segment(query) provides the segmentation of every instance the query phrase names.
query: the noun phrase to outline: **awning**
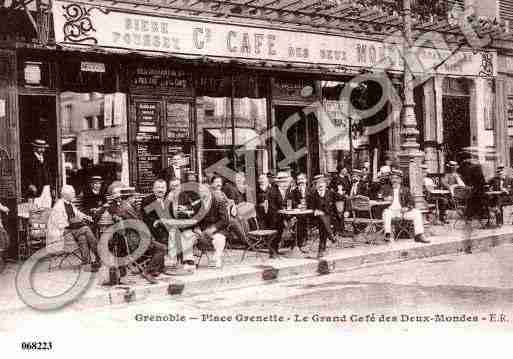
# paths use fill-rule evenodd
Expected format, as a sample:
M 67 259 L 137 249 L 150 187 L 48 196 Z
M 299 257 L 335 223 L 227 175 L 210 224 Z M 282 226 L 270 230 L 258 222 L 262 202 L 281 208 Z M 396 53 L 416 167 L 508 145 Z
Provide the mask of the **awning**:
M 255 149 L 260 143 L 259 135 L 255 130 L 247 128 L 235 128 L 235 146 L 244 146 L 248 149 Z M 217 146 L 232 146 L 232 131 L 229 129 L 224 130 L 220 129 L 207 129 L 208 133 L 215 137 Z

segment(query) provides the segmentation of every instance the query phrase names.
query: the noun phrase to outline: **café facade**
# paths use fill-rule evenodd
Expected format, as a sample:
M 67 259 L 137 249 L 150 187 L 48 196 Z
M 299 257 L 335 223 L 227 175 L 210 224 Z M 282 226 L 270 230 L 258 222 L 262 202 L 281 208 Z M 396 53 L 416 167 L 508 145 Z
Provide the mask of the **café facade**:
M 79 187 L 86 170 L 94 168 L 106 177 L 117 178 L 146 193 L 161 169 L 169 166 L 172 155 L 179 152 L 185 155 L 184 165 L 203 177 L 217 163 L 249 173 L 270 173 L 285 165 L 312 178 L 315 174 L 335 171 L 339 162 L 359 166 L 366 160 L 378 166 L 387 154 L 397 156 L 401 149 L 401 116 L 402 76 L 404 69 L 399 36 L 334 29 L 314 24 L 292 24 L 279 18 L 260 19 L 211 15 L 208 11 L 165 11 L 165 6 L 146 6 L 142 3 L 98 1 L 72 2 L 55 0 L 48 21 L 48 40 L 43 44 L 11 38 L 3 41 L 0 57 L 0 142 L 2 157 L 2 198 L 19 202 L 24 196 L 24 160 L 31 152 L 30 143 L 39 136 L 50 144 L 47 155 L 57 189 L 67 182 Z M 464 47 L 455 52 L 424 42 L 416 48 L 417 61 L 410 65 L 418 76 L 429 74 L 414 88 L 420 144 L 431 172 L 442 172 L 445 160 L 454 158 L 458 149 L 471 146 L 493 149 L 498 120 L 494 81 L 497 75 L 497 54 L 494 50 L 473 51 Z M 491 172 L 498 160 L 486 157 L 487 167 Z

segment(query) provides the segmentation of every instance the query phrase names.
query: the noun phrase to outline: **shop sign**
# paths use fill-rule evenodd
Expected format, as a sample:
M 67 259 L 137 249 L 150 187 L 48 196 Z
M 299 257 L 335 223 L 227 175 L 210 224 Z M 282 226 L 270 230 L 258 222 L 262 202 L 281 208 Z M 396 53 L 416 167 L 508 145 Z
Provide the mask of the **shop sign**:
M 81 62 L 81 71 L 88 72 L 106 73 L 105 63 L 96 62 Z
M 53 10 L 56 42 L 63 45 L 90 46 L 188 55 L 304 63 L 319 65 L 337 65 L 343 67 L 370 67 L 395 71 L 403 71 L 402 50 L 401 46 L 381 42 L 324 34 L 316 34 L 304 32 L 197 21 L 127 13 L 102 7 L 61 1 L 53 1 Z M 493 52 L 484 52 L 460 51 L 454 54 L 449 50 L 418 47 L 413 49 L 417 59 L 411 65 L 413 72 L 476 76 L 496 76 L 497 55 Z

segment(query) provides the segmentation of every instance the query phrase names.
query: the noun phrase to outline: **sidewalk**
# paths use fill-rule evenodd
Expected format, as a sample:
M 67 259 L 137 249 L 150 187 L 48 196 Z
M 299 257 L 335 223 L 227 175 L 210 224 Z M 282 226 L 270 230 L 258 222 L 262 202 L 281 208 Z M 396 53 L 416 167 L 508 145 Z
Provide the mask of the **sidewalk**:
M 159 284 L 149 284 L 139 276 L 129 275 L 128 280 L 130 285 L 122 288 L 101 286 L 104 277 L 98 273 L 93 275 L 93 280 L 88 290 L 72 304 L 76 308 L 100 306 L 177 295 L 193 295 L 236 288 L 261 285 L 270 282 L 350 270 L 359 267 L 442 255 L 461 252 L 470 253 L 513 242 L 513 226 L 507 225 L 497 229 L 475 229 L 471 232 L 455 229 L 451 226 L 438 226 L 432 227 L 433 236 L 429 237 L 431 244 L 416 243 L 412 240 L 400 240 L 391 244 L 381 242 L 374 245 L 361 244 L 350 248 L 340 248 L 348 245 L 343 243 L 336 248 L 329 249 L 328 255 L 322 260 L 314 259 L 314 252 L 300 257 L 288 257 L 270 260 L 265 253 L 258 258 L 249 251 L 244 262 L 240 263 L 242 252 L 238 250 L 230 250 L 225 257 L 224 268 L 220 270 L 207 269 L 207 261 L 203 257 L 201 265 L 194 275 L 184 276 L 159 276 Z M 75 268 L 56 270 L 48 272 L 47 264 L 43 263 L 36 271 L 34 288 L 44 296 L 54 296 L 68 289 L 76 280 L 79 270 Z M 18 296 L 15 283 L 16 273 L 19 265 L 9 264 L 0 276 L 0 313 L 21 310 L 30 310 Z

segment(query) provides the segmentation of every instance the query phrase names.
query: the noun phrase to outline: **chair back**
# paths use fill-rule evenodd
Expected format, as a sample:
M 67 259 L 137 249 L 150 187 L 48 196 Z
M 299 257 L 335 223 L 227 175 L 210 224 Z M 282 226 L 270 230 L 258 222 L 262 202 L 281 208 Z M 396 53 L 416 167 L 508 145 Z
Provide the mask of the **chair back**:
M 362 214 L 369 218 L 372 218 L 371 208 L 370 201 L 369 197 L 360 195 L 356 195 L 358 196 L 354 196 L 351 200 L 351 205 L 353 213 L 353 217 L 356 218 L 361 217 Z
M 30 211 L 29 215 L 28 226 L 28 233 L 30 237 L 44 237 L 46 236 L 48 220 L 49 218 L 51 209 L 39 209 Z

